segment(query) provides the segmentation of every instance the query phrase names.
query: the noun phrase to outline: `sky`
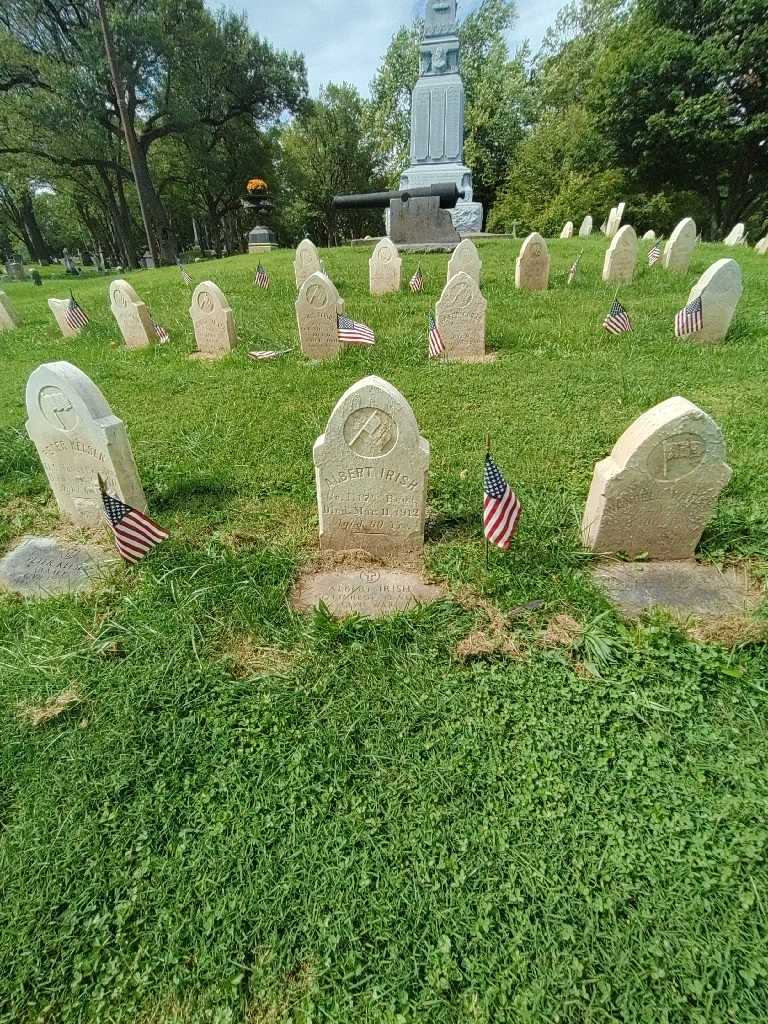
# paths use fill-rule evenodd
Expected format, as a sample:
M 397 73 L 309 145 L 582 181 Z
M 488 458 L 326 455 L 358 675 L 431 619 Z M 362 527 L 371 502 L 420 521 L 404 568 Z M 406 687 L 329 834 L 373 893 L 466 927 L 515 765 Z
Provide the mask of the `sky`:
M 223 0 L 225 5 L 237 11 L 245 10 L 252 30 L 268 40 L 277 48 L 303 52 L 306 58 L 311 93 L 316 96 L 321 86 L 328 82 L 350 81 L 365 95 L 393 34 L 403 24 L 409 23 L 417 13 L 423 13 L 423 0 Z M 535 48 L 565 0 L 518 0 L 519 18 L 512 31 L 510 42 L 512 49 L 525 38 L 529 38 Z M 480 0 L 465 0 L 459 3 L 460 18 L 477 6 Z M 220 7 L 220 0 L 206 0 L 212 9 Z

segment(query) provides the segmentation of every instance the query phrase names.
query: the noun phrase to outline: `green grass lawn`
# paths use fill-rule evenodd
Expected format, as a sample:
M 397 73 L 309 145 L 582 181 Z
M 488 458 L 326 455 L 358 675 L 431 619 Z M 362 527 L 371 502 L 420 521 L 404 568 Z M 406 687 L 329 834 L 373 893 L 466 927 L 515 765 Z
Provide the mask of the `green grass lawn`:
M 768 1017 L 768 654 L 757 630 L 705 638 L 658 614 L 624 625 L 591 582 L 577 530 L 594 467 L 638 414 L 678 393 L 710 412 L 725 432 L 734 476 L 702 541 L 701 556 L 717 563 L 747 561 L 759 586 L 768 579 L 768 258 L 703 244 L 683 278 L 645 268 L 620 295 L 637 329 L 617 339 L 599 328 L 614 292 L 599 279 L 606 241 L 589 239 L 577 284 L 566 290 L 566 272 L 582 241 L 554 241 L 551 291 L 533 295 L 514 291 L 515 241 L 482 242 L 492 365 L 439 365 L 426 359 L 426 319 L 444 284 L 446 256 L 422 256 L 426 293 L 373 299 L 367 293 L 367 250 L 338 249 L 322 253 L 350 316 L 374 327 L 378 344 L 311 366 L 297 352 L 276 363 L 252 363 L 246 350 L 297 346 L 291 252 L 265 257 L 274 284 L 267 293 L 252 287 L 255 256 L 191 265 L 193 279 L 217 281 L 231 302 L 242 345 L 216 364 L 194 362 L 188 290 L 175 268 L 127 275 L 172 340 L 149 351 L 125 351 L 108 307 L 108 277 L 86 276 L 73 285 L 93 324 L 79 339 L 62 340 L 44 300 L 69 294 L 68 278 L 4 286 L 26 321 L 20 330 L 0 334 L 0 551 L 24 534 L 58 529 L 57 513 L 25 425 L 25 379 L 42 362 L 66 358 L 91 376 L 126 425 L 152 513 L 173 535 L 137 569 L 121 568 L 97 595 L 32 603 L 0 597 L 0 1021 L 18 1024 L 100 1021 L 124 1024 L 426 1022 L 744 1024 Z M 407 397 L 432 448 L 426 548 L 427 573 L 448 585 L 450 600 L 380 621 L 298 616 L 286 599 L 296 575 L 318 552 L 312 448 L 341 392 L 371 372 L 386 378 Z M 723 254 L 739 259 L 746 291 L 726 345 L 705 348 L 673 338 L 673 320 L 697 275 Z M 510 553 L 494 552 L 485 571 L 481 522 L 483 438 L 490 431 L 496 459 L 525 506 L 522 525 Z M 20 711 L 72 688 L 82 700 L 60 716 L 35 728 Z M 462 661 L 456 646 L 479 630 L 497 651 Z M 405 282 L 418 263 L 404 258 Z

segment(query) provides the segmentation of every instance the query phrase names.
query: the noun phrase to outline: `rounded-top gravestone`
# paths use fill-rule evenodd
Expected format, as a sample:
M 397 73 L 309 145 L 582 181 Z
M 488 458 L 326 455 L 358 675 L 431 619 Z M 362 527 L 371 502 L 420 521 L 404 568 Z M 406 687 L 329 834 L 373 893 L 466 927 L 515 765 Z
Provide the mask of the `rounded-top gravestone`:
M 436 323 L 445 347 L 445 358 L 450 361 L 478 362 L 486 360 L 485 337 L 485 327 L 487 303 L 474 279 L 460 270 L 448 281 L 436 306 Z
M 482 263 L 478 250 L 471 239 L 463 239 L 456 248 L 448 262 L 447 280 L 450 281 L 452 277 L 461 272 L 465 273 L 472 278 L 476 285 L 480 286 Z
M 72 325 L 68 320 L 67 315 L 70 305 L 70 299 L 64 299 L 48 298 L 48 305 L 64 337 L 71 337 L 78 336 L 82 328 Z
M 420 434 L 416 419 L 408 402 L 390 383 L 376 376 L 369 376 L 351 386 L 340 399 L 332 412 L 325 431 L 317 440 L 313 448 L 320 524 L 320 544 L 323 551 L 361 550 L 383 560 L 412 559 L 423 551 L 426 488 L 430 456 L 429 444 Z
M 596 465 L 582 524 L 582 537 L 585 546 L 595 551 L 670 560 L 692 558 L 704 529 L 712 516 L 719 496 L 731 477 L 722 433 L 712 418 L 683 397 L 674 397 L 645 412 L 623 433 L 609 457 Z
M 344 302 L 340 297 L 333 283 L 328 276 L 318 270 L 304 281 L 295 304 L 301 350 L 303 354 L 311 359 L 320 360 L 331 358 L 338 354 L 343 346 L 338 334 L 338 317 L 344 314 Z
M 574 231 L 574 226 L 572 221 L 568 221 L 564 226 L 560 234 L 560 239 L 569 239 L 573 237 Z
M 385 237 L 378 242 L 369 261 L 369 285 L 371 295 L 379 296 L 400 291 L 402 262 L 397 247 L 389 238 Z
M 80 369 L 68 362 L 60 361 L 41 365 L 31 374 L 26 387 L 27 431 L 35 445 L 62 517 L 78 525 L 93 527 L 103 523 L 103 507 L 98 480 L 100 475 L 108 492 L 142 511 L 146 511 L 146 502 L 124 424 L 114 415 L 100 390 Z
M 21 323 L 20 318 L 8 297 L 3 291 L 0 291 L 0 331 L 14 329 Z
M 588 237 L 591 235 L 593 228 L 593 219 L 591 215 L 586 215 L 583 220 L 579 229 L 579 237 Z
M 127 348 L 144 348 L 150 346 L 157 338 L 147 306 L 140 298 L 130 283 L 122 279 L 118 279 L 111 282 L 109 290 L 111 310 L 120 330 Z
M 603 281 L 607 283 L 630 283 L 633 278 L 638 252 L 638 241 L 634 228 L 630 225 L 620 228 L 613 238 L 606 254 L 603 271 Z
M 548 248 L 544 239 L 539 233 L 534 232 L 525 239 L 516 262 L 515 283 L 517 288 L 533 291 L 542 291 L 547 290 L 549 282 L 550 260 Z
M 192 319 L 197 347 L 197 352 L 193 355 L 198 358 L 209 359 L 221 358 L 229 353 L 237 343 L 237 339 L 232 309 L 220 288 L 211 281 L 204 281 L 197 285 L 193 293 L 189 312 Z
M 665 246 L 663 262 L 665 269 L 675 272 L 682 273 L 687 272 L 697 241 L 697 228 L 694 219 L 687 217 L 677 224 Z
M 688 300 L 689 305 L 700 296 L 702 300 L 702 329 L 688 336 L 691 341 L 703 343 L 716 343 L 725 339 L 743 291 L 742 274 L 739 264 L 733 259 L 724 258 L 718 261 L 707 269 L 691 290 Z
M 296 250 L 294 262 L 294 268 L 296 288 L 300 290 L 307 279 L 313 274 L 322 270 L 322 267 L 318 251 L 311 239 L 304 239 L 299 244 Z
M 740 245 L 744 243 L 746 239 L 746 231 L 744 223 L 737 223 L 724 240 L 724 244 L 731 247 Z

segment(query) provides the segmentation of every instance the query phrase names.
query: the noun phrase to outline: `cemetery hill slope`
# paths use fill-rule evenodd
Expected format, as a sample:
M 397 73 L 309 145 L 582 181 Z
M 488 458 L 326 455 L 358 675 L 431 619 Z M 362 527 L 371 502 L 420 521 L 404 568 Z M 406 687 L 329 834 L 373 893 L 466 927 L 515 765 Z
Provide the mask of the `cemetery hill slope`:
M 768 792 L 765 619 L 686 629 L 661 613 L 624 623 L 593 582 L 579 529 L 595 466 L 644 412 L 678 395 L 707 413 L 722 431 L 732 472 L 697 551 L 714 567 L 736 563 L 762 587 L 768 561 L 766 346 L 768 283 L 761 257 L 745 249 L 700 244 L 683 273 L 647 268 L 642 240 L 632 280 L 618 289 L 635 331 L 613 337 L 600 328 L 617 286 L 602 281 L 607 239 L 549 240 L 549 289 L 515 289 L 515 263 L 523 239 L 478 241 L 490 363 L 427 361 L 427 323 L 446 284 L 447 256 L 403 254 L 401 292 L 373 297 L 366 248 L 321 250 L 320 256 L 349 317 L 372 327 L 377 343 L 315 364 L 299 354 L 293 252 L 189 265 L 194 286 L 212 280 L 232 309 L 238 344 L 219 360 L 193 360 L 192 292 L 174 268 L 124 275 L 171 340 L 128 350 L 109 307 L 108 278 L 88 272 L 73 282 L 45 269 L 43 285 L 3 284 L 21 324 L 0 334 L 0 554 L 30 534 L 83 542 L 91 532 L 63 524 L 34 446 L 25 433 L 25 382 L 41 363 L 67 360 L 93 380 L 127 431 L 148 509 L 172 536 L 134 569 L 120 567 L 89 595 L 28 602 L 0 596 L 0 1021 L 225 1022 L 283 1021 L 398 1022 L 511 1021 L 762 1022 L 768 1002 L 765 905 Z M 334 556 L 320 553 L 313 448 L 346 390 L 369 375 L 383 379 L 404 396 L 431 451 L 426 497 L 425 577 L 446 589 L 445 600 L 388 618 L 343 620 L 293 611 L 288 598 L 302 571 Z M 744 293 L 723 345 L 674 339 L 673 319 L 704 270 L 727 255 L 742 267 Z M 492 550 L 486 572 L 481 525 L 484 436 L 524 508 L 521 526 L 508 553 Z M 46 301 L 68 295 L 69 286 L 92 322 L 78 337 L 63 339 Z M 296 349 L 279 360 L 254 363 L 247 351 Z M 258 258 L 271 275 L 268 291 L 252 286 Z M 423 294 L 406 287 L 419 264 L 426 280 Z M 576 281 L 566 288 L 567 271 L 583 248 Z

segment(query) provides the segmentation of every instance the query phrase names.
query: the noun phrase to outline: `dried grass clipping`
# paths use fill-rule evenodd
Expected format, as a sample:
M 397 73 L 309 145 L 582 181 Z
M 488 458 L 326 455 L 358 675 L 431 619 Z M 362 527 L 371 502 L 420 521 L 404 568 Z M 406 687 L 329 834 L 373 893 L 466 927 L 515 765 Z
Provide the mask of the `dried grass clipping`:
M 22 706 L 19 710 L 19 717 L 23 720 L 28 722 L 34 727 L 41 726 L 58 717 L 69 710 L 81 704 L 82 700 L 81 696 L 74 688 L 70 688 L 51 698 L 43 704 Z
M 563 614 L 556 616 L 551 620 L 546 629 L 539 639 L 539 643 L 546 648 L 561 648 L 572 649 L 576 646 L 582 635 L 582 626 L 569 615 Z

